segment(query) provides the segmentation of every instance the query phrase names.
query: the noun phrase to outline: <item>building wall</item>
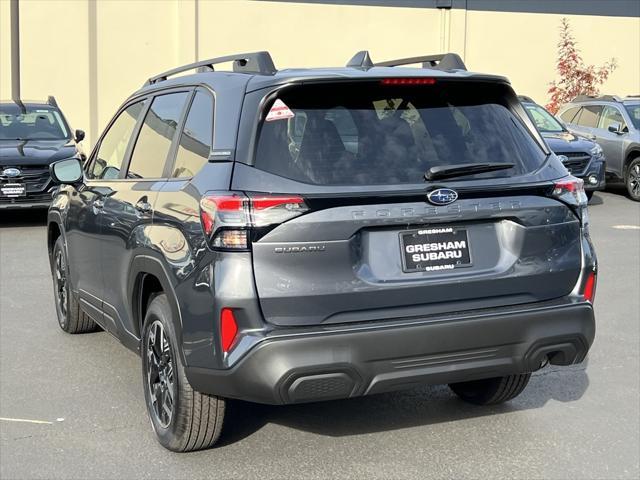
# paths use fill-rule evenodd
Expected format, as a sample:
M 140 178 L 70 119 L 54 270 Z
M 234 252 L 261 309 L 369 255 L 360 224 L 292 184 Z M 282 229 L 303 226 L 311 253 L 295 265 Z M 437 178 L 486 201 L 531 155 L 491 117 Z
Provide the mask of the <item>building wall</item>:
M 521 0 L 453 0 L 453 10 L 435 9 L 436 0 L 308 0 L 304 1 L 204 0 L 20 0 L 22 98 L 42 98 L 54 94 L 74 127 L 87 130 L 87 144 L 91 145 L 122 101 L 152 75 L 176 65 L 233 52 L 267 50 L 271 52 L 277 67 L 324 66 L 343 65 L 357 50 L 368 49 L 375 60 L 449 51 L 459 52 L 471 70 L 502 74 L 509 77 L 518 92 L 546 103 L 548 83 L 556 77 L 554 67 L 560 19 L 567 15 L 585 62 L 600 65 L 614 56 L 620 65 L 602 88 L 603 92 L 622 95 L 640 93 L 640 0 L 610 0 L 606 2 L 587 0 L 558 2 Z M 0 0 L 0 98 L 11 97 L 9 0 Z

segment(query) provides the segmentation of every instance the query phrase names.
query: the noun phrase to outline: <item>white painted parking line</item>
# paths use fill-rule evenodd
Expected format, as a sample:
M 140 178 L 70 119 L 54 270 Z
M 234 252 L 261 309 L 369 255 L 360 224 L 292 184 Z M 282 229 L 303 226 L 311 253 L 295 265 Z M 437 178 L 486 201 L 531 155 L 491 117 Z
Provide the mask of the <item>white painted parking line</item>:
M 622 230 L 640 230 L 640 226 L 636 225 L 615 225 L 611 228 Z
M 0 417 L 0 421 L 17 422 L 25 423 L 40 424 L 49 424 L 49 425 L 53 424 L 53 422 L 40 420 L 22 419 L 14 418 L 10 418 Z

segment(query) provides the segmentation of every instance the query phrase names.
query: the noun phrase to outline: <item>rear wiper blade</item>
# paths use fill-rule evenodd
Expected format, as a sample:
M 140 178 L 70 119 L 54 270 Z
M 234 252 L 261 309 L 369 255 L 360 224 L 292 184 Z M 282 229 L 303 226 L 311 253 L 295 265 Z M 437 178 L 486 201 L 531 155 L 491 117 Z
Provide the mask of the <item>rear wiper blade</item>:
M 499 162 L 493 163 L 473 163 L 444 166 L 436 166 L 432 167 L 425 173 L 424 177 L 427 181 L 464 176 L 495 171 L 513 168 L 515 163 Z

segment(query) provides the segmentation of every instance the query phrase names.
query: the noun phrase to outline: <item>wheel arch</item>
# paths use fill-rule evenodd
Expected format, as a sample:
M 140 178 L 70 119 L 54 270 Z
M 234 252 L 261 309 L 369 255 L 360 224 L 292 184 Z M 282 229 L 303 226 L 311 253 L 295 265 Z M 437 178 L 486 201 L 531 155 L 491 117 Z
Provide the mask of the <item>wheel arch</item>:
M 628 168 L 632 161 L 637 158 L 640 157 L 640 146 L 633 146 L 627 153 L 625 157 L 624 168 L 624 173 L 626 174 Z
M 156 294 L 166 294 L 172 313 L 172 319 L 178 342 L 180 354 L 184 362 L 184 355 L 182 349 L 182 324 L 180 306 L 174 288 L 166 269 L 158 259 L 145 255 L 141 255 L 134 258 L 130 270 L 128 288 L 132 317 L 132 325 L 136 336 L 141 342 L 143 324 L 147 309 L 150 302 Z

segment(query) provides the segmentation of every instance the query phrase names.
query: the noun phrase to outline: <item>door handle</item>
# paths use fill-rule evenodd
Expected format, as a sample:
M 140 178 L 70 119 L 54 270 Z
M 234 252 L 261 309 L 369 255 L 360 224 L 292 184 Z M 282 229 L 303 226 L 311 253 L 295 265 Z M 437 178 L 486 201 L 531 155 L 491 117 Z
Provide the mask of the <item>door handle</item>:
M 148 202 L 144 200 L 140 200 L 136 203 L 135 207 L 137 211 L 143 214 L 148 214 L 152 212 L 152 205 Z

